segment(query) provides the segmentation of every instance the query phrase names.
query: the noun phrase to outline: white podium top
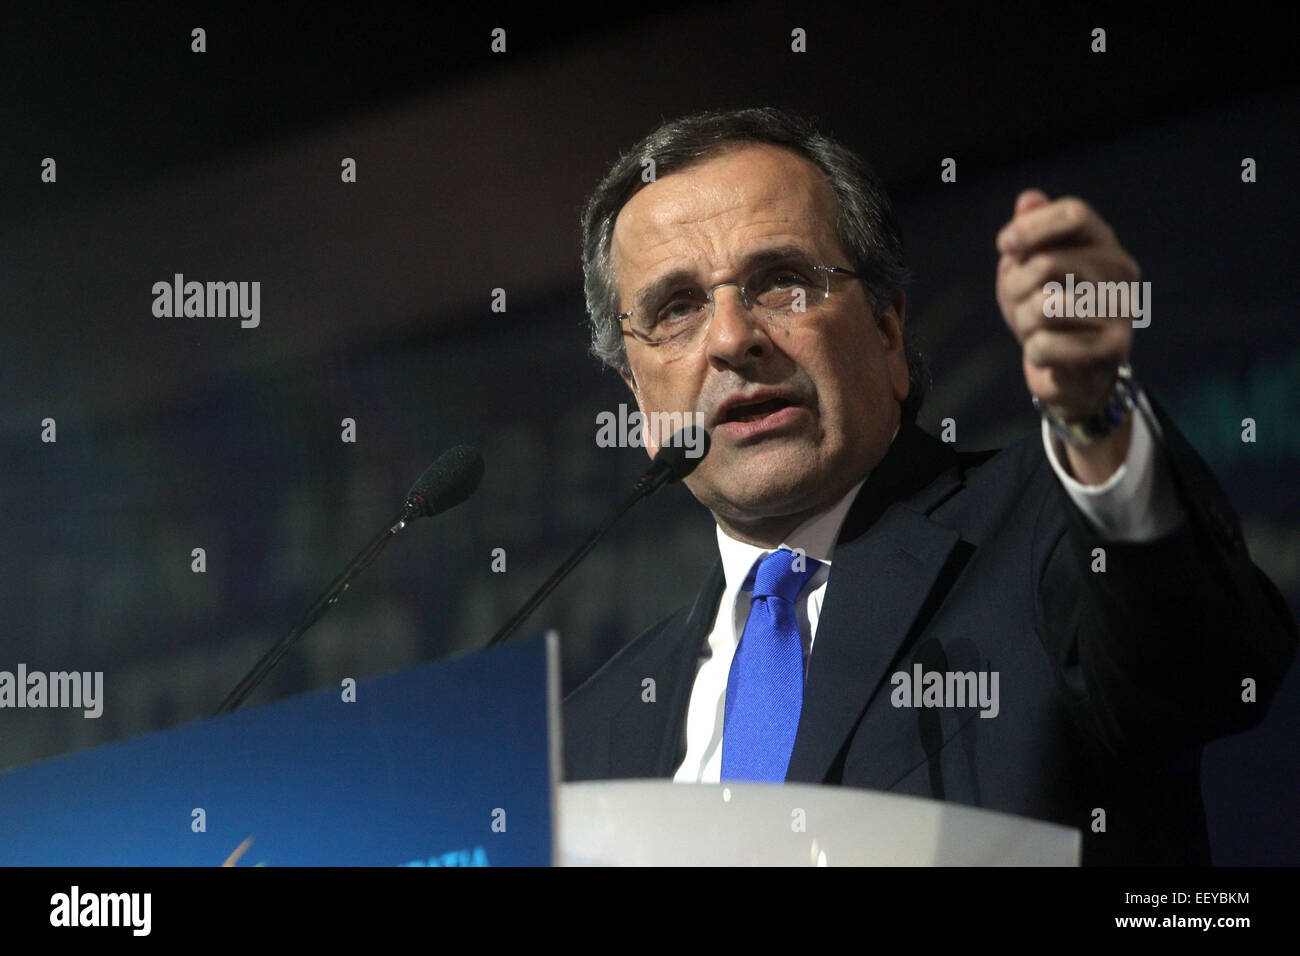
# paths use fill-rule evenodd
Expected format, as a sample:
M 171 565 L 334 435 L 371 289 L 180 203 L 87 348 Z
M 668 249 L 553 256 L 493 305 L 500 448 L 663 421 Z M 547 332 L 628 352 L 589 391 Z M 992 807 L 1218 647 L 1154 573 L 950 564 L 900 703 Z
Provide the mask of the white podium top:
M 1078 866 L 1082 834 L 1076 829 L 963 805 L 860 789 L 800 784 L 687 784 L 658 779 L 561 784 L 558 795 L 557 862 L 562 865 L 595 865 L 970 866 Z

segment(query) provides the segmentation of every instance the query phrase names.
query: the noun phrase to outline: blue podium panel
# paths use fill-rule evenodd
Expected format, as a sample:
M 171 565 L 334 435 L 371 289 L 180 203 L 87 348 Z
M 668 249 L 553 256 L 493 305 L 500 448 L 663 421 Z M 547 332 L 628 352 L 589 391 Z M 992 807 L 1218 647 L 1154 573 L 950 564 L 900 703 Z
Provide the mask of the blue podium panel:
M 0 865 L 83 866 L 219 865 L 251 837 L 236 865 L 548 865 L 553 862 L 553 809 L 559 762 L 557 642 L 551 633 L 356 684 L 354 701 L 347 701 L 342 688 L 316 692 L 0 773 Z

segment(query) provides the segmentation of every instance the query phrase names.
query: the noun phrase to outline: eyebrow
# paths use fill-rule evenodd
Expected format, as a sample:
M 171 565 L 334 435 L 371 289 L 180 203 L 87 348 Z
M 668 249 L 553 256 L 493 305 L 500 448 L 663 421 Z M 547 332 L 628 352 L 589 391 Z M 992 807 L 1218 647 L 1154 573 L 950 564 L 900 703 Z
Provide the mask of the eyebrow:
M 633 298 L 633 311 L 657 300 L 667 293 L 680 287 L 698 284 L 694 270 L 686 268 L 677 268 L 654 280 L 636 293 Z M 792 244 L 786 244 L 756 251 L 743 258 L 740 273 L 747 276 L 755 269 L 789 258 L 812 259 L 816 254 L 803 246 Z

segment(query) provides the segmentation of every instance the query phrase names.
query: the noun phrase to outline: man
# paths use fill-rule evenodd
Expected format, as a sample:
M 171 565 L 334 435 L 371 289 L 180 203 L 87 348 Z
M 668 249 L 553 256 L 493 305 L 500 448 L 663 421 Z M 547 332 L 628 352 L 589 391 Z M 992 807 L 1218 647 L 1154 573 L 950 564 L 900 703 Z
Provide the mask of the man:
M 1199 786 L 1199 758 L 1205 741 L 1257 725 L 1294 654 L 1297 628 L 1275 587 L 1250 563 L 1235 515 L 1213 477 L 1127 366 L 1133 323 L 1122 318 L 1049 318 L 1044 291 L 1052 281 L 1134 282 L 1139 270 L 1106 224 L 1082 201 L 1025 191 L 998 237 L 997 300 L 1022 349 L 1026 385 L 1045 416 L 1042 432 L 997 453 L 959 453 L 914 426 L 925 383 L 924 367 L 905 342 L 905 268 L 897 220 L 879 182 L 857 157 L 799 120 L 772 109 L 698 115 L 667 124 L 614 164 L 584 213 L 584 272 L 596 354 L 619 370 L 644 413 L 701 413 L 711 433 L 711 450 L 686 483 L 717 522 L 720 559 L 692 603 L 646 631 L 565 700 L 565 778 L 671 777 L 679 781 L 757 780 L 830 783 L 939 798 L 1059 822 L 1084 831 L 1084 863 L 1209 863 L 1209 850 Z M 665 437 L 650 434 L 651 457 Z

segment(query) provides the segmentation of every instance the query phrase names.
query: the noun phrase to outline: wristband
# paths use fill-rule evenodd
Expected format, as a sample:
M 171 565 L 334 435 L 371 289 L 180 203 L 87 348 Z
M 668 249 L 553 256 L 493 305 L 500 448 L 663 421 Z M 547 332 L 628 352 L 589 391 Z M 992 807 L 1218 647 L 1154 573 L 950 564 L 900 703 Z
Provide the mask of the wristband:
M 1032 400 L 1035 407 L 1053 430 L 1066 443 L 1075 447 L 1085 447 L 1112 433 L 1122 425 L 1136 404 L 1142 389 L 1132 375 L 1132 368 L 1127 362 L 1117 368 L 1117 376 L 1110 395 L 1100 410 L 1087 418 L 1074 422 L 1067 422 L 1051 414 L 1040 402 L 1036 395 Z

